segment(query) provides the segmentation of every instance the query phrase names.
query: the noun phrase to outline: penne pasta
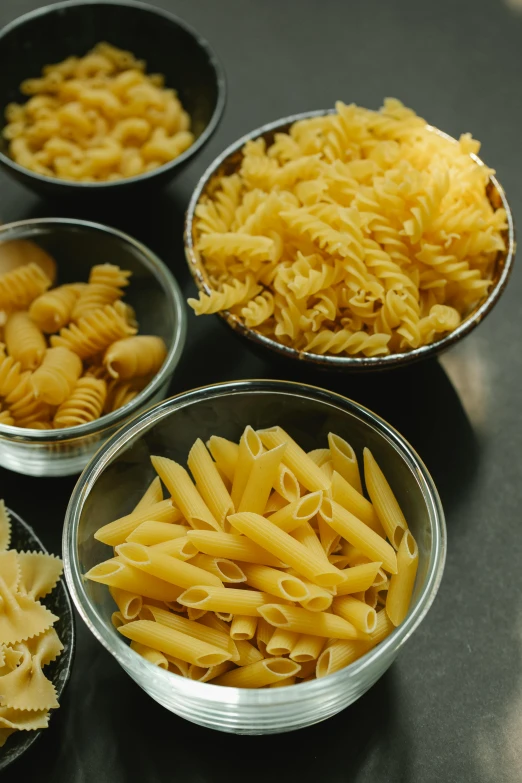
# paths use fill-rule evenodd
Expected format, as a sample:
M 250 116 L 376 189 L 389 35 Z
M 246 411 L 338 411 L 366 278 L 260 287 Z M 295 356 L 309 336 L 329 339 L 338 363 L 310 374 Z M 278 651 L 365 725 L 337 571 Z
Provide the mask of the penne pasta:
M 265 515 L 272 514 L 281 509 L 285 506 L 288 505 L 288 501 L 284 498 L 277 492 L 273 491 L 268 500 L 264 512 Z
M 222 582 L 234 584 L 245 582 L 246 578 L 244 571 L 239 565 L 231 560 L 202 554 L 198 554 L 191 559 L 191 564 L 203 569 L 217 576 Z
M 377 601 L 378 593 L 377 588 L 371 587 L 365 591 L 363 600 L 365 604 L 374 609 L 375 609 L 377 605 Z M 353 596 L 353 598 L 357 598 L 357 596 Z
M 331 461 L 332 456 L 329 448 L 319 448 L 308 452 L 307 456 L 319 467 L 321 467 L 328 462 Z
M 289 503 L 294 502 L 300 498 L 300 488 L 298 480 L 290 469 L 285 465 L 281 463 L 278 469 L 276 479 L 273 485 L 274 490 L 284 499 Z
M 249 426 L 247 426 L 240 440 L 237 459 L 233 479 L 231 493 L 231 497 L 235 508 L 238 508 L 251 471 L 252 466 L 257 456 L 263 453 L 263 446 L 257 433 Z
M 328 438 L 328 443 L 334 470 L 344 478 L 358 493 L 362 494 L 362 487 L 360 473 L 357 458 L 353 449 L 343 438 L 333 433 L 329 433 Z
M 331 493 L 333 499 L 376 532 L 383 537 L 386 537 L 383 528 L 372 504 L 338 473 L 334 471 L 332 479 Z
M 260 661 L 265 657 L 263 653 L 248 641 L 240 641 L 235 642 L 239 655 L 239 660 L 236 662 L 239 667 L 247 666 Z
M 138 503 L 133 510 L 133 514 L 140 511 L 162 501 L 163 499 L 163 494 L 160 477 L 156 476 L 152 481 Z
M 316 669 L 316 676 L 320 678 L 336 672 L 352 663 L 366 653 L 370 648 L 369 643 L 361 641 L 344 641 L 338 640 L 322 652 L 318 659 Z
M 208 682 L 235 667 L 231 661 L 226 661 L 218 665 L 209 667 L 205 667 L 190 665 L 188 672 L 189 679 L 195 680 L 201 682 Z
M 306 580 L 303 580 L 309 594 L 307 598 L 297 601 L 302 607 L 314 612 L 321 612 L 329 609 L 333 600 L 333 594 L 326 589 Z
M 98 564 L 85 574 L 85 578 L 99 583 L 118 588 L 153 599 L 163 601 L 176 601 L 183 591 L 181 587 L 176 586 L 133 567 L 119 558 L 114 559 Z
M 201 439 L 197 439 L 189 453 L 187 463 L 195 481 L 197 490 L 208 507 L 214 519 L 223 527 L 227 515 L 234 512 L 234 507 L 232 500 L 215 464 Z
M 132 650 L 133 650 L 142 657 L 154 665 L 165 670 L 169 669 L 169 662 L 165 655 L 159 651 L 132 640 L 130 646 Z
M 170 493 L 173 499 L 185 518 L 194 529 L 209 529 L 220 530 L 221 528 L 192 482 L 188 473 L 181 465 L 168 458 L 151 456 L 153 466 Z
M 207 612 L 201 619 L 201 623 L 209 627 L 214 629 L 219 630 L 228 635 L 230 634 L 230 627 L 228 623 L 219 618 L 212 612 Z
M 317 557 L 308 549 L 294 539 L 287 533 L 279 529 L 263 517 L 257 514 L 244 512 L 231 515 L 228 519 L 231 525 L 256 543 L 269 551 L 274 555 L 294 568 L 296 572 L 321 586 L 335 586 L 343 581 L 343 577 L 340 571 L 324 560 Z
M 392 623 L 397 627 L 406 617 L 411 601 L 418 565 L 418 546 L 408 529 L 403 536 L 397 552 L 397 573 L 391 576 L 386 601 L 386 612 Z
M 355 566 L 343 570 L 343 574 L 345 578 L 344 582 L 337 586 L 336 591 L 337 596 L 342 596 L 359 592 L 363 592 L 373 585 L 376 576 L 379 572 L 381 564 L 380 562 L 372 562 Z
M 267 645 L 275 631 L 274 627 L 267 622 L 263 617 L 259 617 L 258 621 L 256 639 L 257 645 L 263 657 L 267 657 Z
M 287 677 L 287 678 L 270 684 L 268 687 L 272 688 L 289 686 L 290 685 L 294 685 L 296 682 L 296 676 L 290 676 L 292 677 Z
M 296 675 L 300 668 L 299 664 L 284 658 L 272 658 L 235 669 L 213 680 L 213 684 L 232 687 L 251 688 L 261 688 L 279 681 Z
M 321 636 L 329 638 L 348 639 L 366 639 L 367 635 L 360 632 L 349 622 L 338 616 L 328 613 L 317 613 L 293 606 L 266 604 L 259 607 L 259 614 L 268 622 L 278 628 L 282 628 L 302 634 Z
M 301 601 L 307 599 L 310 594 L 310 590 L 300 578 L 283 571 L 260 565 L 242 563 L 242 569 L 245 574 L 247 584 L 256 589 L 269 594 L 291 601 Z
M 232 483 L 235 471 L 238 459 L 239 445 L 224 438 L 216 436 L 212 436 L 206 444 L 218 468 L 225 477 Z
M 289 533 L 304 524 L 311 518 L 316 515 L 321 505 L 322 499 L 322 493 L 318 491 L 306 495 L 286 505 L 279 510 L 269 515 L 267 519 L 281 530 Z
M 198 554 L 198 550 L 186 534 L 185 536 L 184 536 L 154 544 L 149 548 L 157 552 L 161 552 L 172 557 L 185 561 L 190 560 Z M 126 542 L 129 543 L 136 543 L 134 542 Z
M 187 678 L 189 674 L 190 665 L 186 662 L 176 657 L 169 655 L 165 655 L 169 665 L 169 671 L 177 675 L 182 677 Z
M 184 517 L 179 510 L 174 507 L 170 499 L 168 499 L 155 504 L 141 509 L 105 525 L 96 531 L 94 535 L 95 539 L 110 546 L 115 546 L 124 542 L 129 535 L 140 525 L 144 522 L 151 520 L 168 523 L 176 523 Z
M 276 603 L 274 596 L 264 592 L 212 586 L 193 586 L 179 596 L 178 601 L 183 605 L 208 611 L 221 612 L 258 617 L 258 609 L 266 604 Z
M 151 605 L 145 604 L 140 614 L 140 619 L 155 621 L 172 629 L 220 648 L 228 652 L 231 661 L 238 660 L 239 656 L 234 640 L 230 637 L 228 633 L 218 629 L 210 627 L 172 613 L 160 608 Z
M 235 615 L 232 621 L 230 631 L 230 637 L 235 641 L 246 641 L 250 640 L 255 636 L 257 627 L 258 617 L 245 615 Z
M 119 627 L 118 632 L 127 638 L 184 661 L 201 666 L 207 666 L 218 665 L 229 658 L 228 653 L 224 650 L 156 622 L 145 620 L 138 620 Z
M 264 446 L 268 448 L 273 448 L 282 444 L 286 444 L 286 449 L 283 461 L 295 475 L 300 484 L 310 491 L 323 490 L 328 490 L 330 485 L 328 480 L 322 471 L 296 442 L 280 427 L 274 427 L 269 429 L 261 430 L 258 434 L 260 439 Z
M 220 532 L 202 531 L 190 531 L 187 535 L 201 553 L 217 557 L 222 557 L 240 561 L 278 567 L 283 565 L 280 560 L 258 545 L 241 535 Z
M 149 520 L 143 522 L 128 535 L 126 539 L 127 542 L 137 543 L 149 546 L 155 545 L 163 542 L 178 539 L 186 536 L 189 529 L 183 525 Z
M 123 625 L 127 622 L 119 611 L 117 611 L 112 613 L 111 618 L 111 622 L 112 624 L 116 629 Z
M 143 606 L 143 599 L 141 595 L 123 590 L 116 587 L 110 587 L 109 591 L 113 599 L 117 605 L 120 612 L 125 621 L 128 621 L 137 618 Z
M 301 663 L 301 670 L 296 675 L 296 679 L 303 681 L 314 677 L 316 668 L 316 660 L 312 660 Z M 322 641 L 324 642 L 324 638 Z
M 185 589 L 194 585 L 213 585 L 221 587 L 223 582 L 217 577 L 204 570 L 162 552 L 153 547 L 146 547 L 140 544 L 130 543 L 124 543 L 116 547 L 117 554 L 128 564 L 152 576 Z M 183 604 L 178 597 L 178 602 Z
M 299 634 L 285 629 L 276 628 L 266 646 L 266 651 L 269 655 L 278 656 L 282 656 L 290 654 L 292 651 L 299 638 Z
M 319 516 L 318 521 L 318 529 L 320 541 L 327 558 L 336 550 L 339 544 L 341 536 L 326 522 L 322 516 Z
M 319 514 L 336 532 L 356 547 L 365 555 L 373 561 L 381 561 L 385 569 L 392 573 L 397 573 L 397 561 L 395 552 L 388 542 L 383 539 L 376 533 L 358 519 L 352 514 L 337 503 L 325 497 L 322 504 Z
M 347 595 L 345 596 L 337 597 L 333 600 L 332 607 L 332 612 L 352 623 L 357 629 L 365 633 L 370 633 L 374 631 L 376 627 L 376 613 L 374 608 L 352 596 Z
M 408 528 L 406 520 L 391 488 L 369 449 L 364 448 L 364 467 L 366 487 L 374 508 L 385 532 L 396 551 L 400 544 L 403 534 Z
M 326 642 L 324 637 L 307 634 L 301 634 L 289 655 L 291 659 L 301 664 L 314 662 L 319 656 Z
M 320 542 L 310 523 L 308 522 L 293 530 L 291 534 L 294 539 L 303 545 L 319 558 L 329 563 L 328 559 Z
M 286 448 L 285 443 L 256 455 L 251 465 L 243 492 L 237 508 L 239 512 L 247 510 L 259 514 L 263 514 L 273 485 L 277 478 L 279 468 Z

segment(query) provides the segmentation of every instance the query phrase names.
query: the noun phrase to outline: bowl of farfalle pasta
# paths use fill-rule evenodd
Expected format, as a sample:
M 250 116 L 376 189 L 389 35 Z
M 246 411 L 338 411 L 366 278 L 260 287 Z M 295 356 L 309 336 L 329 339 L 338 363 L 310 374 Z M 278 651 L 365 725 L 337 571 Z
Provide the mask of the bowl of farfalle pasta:
M 388 98 L 379 112 L 338 102 L 334 110 L 309 112 L 270 123 L 241 138 L 221 154 L 201 177 L 187 212 L 185 231 L 186 258 L 200 294 L 188 302 L 197 315 L 217 313 L 252 346 L 320 367 L 338 370 L 381 369 L 407 364 L 440 353 L 471 332 L 491 310 L 505 289 L 514 259 L 515 243 L 511 212 L 503 190 L 491 170 L 477 156 L 481 145 L 467 133 L 456 140 L 429 124 L 397 100 Z
M 220 119 L 225 103 L 225 82 L 222 70 L 208 43 L 179 19 L 160 9 L 139 3 L 92 0 L 88 2 L 62 2 L 40 8 L 14 20 L 0 32 L 0 163 L 7 172 L 35 191 L 52 196 L 119 194 L 168 183 L 209 139 Z
M 389 668 L 399 649 L 420 624 L 435 597 L 442 576 L 446 547 L 444 515 L 434 483 L 419 457 L 392 427 L 363 407 L 332 392 L 296 383 L 264 380 L 224 383 L 179 394 L 142 413 L 109 440 L 85 469 L 71 497 L 65 520 L 63 546 L 66 578 L 74 603 L 89 629 L 143 689 L 167 709 L 191 721 L 221 731 L 248 734 L 277 733 L 296 729 L 327 719 L 360 697 Z
M 180 290 L 165 265 L 143 245 L 115 229 L 72 219 L 41 219 L 9 224 L 0 229 L 0 465 L 30 475 L 64 475 L 80 472 L 103 440 L 119 428 L 128 418 L 165 396 L 173 373 L 181 355 L 185 338 L 185 312 Z

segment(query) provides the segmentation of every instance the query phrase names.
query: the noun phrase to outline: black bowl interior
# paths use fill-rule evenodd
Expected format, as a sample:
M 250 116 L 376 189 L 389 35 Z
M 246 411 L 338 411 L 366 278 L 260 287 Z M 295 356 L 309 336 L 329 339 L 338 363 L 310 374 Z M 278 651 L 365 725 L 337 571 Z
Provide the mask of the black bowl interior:
M 142 4 L 121 4 L 117 2 L 73 2 L 48 6 L 24 17 L 18 22 L 0 32 L 0 91 L 1 127 L 5 127 L 4 108 L 9 102 L 24 102 L 28 99 L 18 90 L 22 80 L 39 76 L 43 65 L 59 62 L 72 55 L 82 56 L 99 41 L 106 41 L 120 48 L 129 50 L 139 58 L 147 61 L 147 72 L 165 74 L 166 86 L 176 90 L 183 105 L 192 118 L 192 131 L 199 138 L 209 125 L 221 100 L 222 80 L 219 68 L 207 43 L 181 21 L 159 9 Z M 0 142 L 0 153 L 7 156 L 7 145 L 3 138 Z
M 65 586 L 65 581 L 63 577 L 51 594 L 42 599 L 42 603 L 50 610 L 60 618 L 54 626 L 64 646 L 62 654 L 45 669 L 46 676 L 50 678 L 56 689 L 59 702 L 60 701 L 71 672 L 74 654 L 75 640 L 74 618 L 70 599 Z M 45 730 L 23 731 L 16 732 L 9 737 L 6 743 L 0 750 L 0 771 L 4 769 L 18 758 L 31 747 L 36 740 Z M 20 551 L 47 551 L 44 546 L 30 526 L 25 523 L 15 512 L 9 511 L 12 527 L 10 548 Z

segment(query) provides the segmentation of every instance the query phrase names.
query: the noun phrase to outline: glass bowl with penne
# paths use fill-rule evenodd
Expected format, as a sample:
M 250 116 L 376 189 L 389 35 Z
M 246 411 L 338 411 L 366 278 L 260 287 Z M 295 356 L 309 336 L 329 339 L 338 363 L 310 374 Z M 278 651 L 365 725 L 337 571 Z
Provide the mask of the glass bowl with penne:
M 104 445 L 83 473 L 71 497 L 65 521 L 63 545 L 66 579 L 76 607 L 90 630 L 140 686 L 164 707 L 191 721 L 221 731 L 250 734 L 277 733 L 301 728 L 332 716 L 360 697 L 391 665 L 400 647 L 419 626 L 435 597 L 442 576 L 446 546 L 445 522 L 439 496 L 427 469 L 405 440 L 387 423 L 363 407 L 335 393 L 297 383 L 264 380 L 226 383 L 186 392 L 156 405 L 129 423 Z
M 480 144 L 467 133 L 457 140 L 436 129 L 397 100 L 387 98 L 379 112 L 337 101 L 334 109 L 306 112 L 269 123 L 240 138 L 213 161 L 199 181 L 186 213 L 184 250 L 199 295 L 187 301 L 198 317 L 216 313 L 255 351 L 336 371 L 370 371 L 401 366 L 433 356 L 449 348 L 473 330 L 497 303 L 507 284 L 515 254 L 514 220 L 504 191 L 491 170 L 478 157 Z
M 100 445 L 133 415 L 164 397 L 184 346 L 186 317 L 181 293 L 169 270 L 148 248 L 117 230 L 93 223 L 70 219 L 32 219 L 0 227 L 0 466 L 29 475 L 67 475 L 80 472 Z

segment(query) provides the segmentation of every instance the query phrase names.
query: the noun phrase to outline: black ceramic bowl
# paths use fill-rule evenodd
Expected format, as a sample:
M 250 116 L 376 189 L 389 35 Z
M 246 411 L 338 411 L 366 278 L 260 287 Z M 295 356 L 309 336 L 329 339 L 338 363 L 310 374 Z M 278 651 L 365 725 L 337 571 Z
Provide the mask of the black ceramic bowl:
M 58 700 L 60 701 L 71 672 L 74 654 L 75 642 L 75 634 L 74 619 L 71 602 L 65 586 L 65 580 L 62 578 L 51 594 L 42 599 L 42 603 L 50 610 L 60 618 L 54 626 L 64 646 L 62 654 L 45 669 L 46 676 L 50 678 L 56 688 Z M 5 745 L 0 750 L 0 772 L 29 749 L 45 729 L 35 731 L 17 731 L 8 738 Z M 20 551 L 35 551 L 46 552 L 46 549 L 30 526 L 25 523 L 17 514 L 9 510 L 12 528 L 10 548 Z
M 159 168 L 145 174 L 116 181 L 95 183 L 75 182 L 39 175 L 17 164 L 9 157 L 6 140 L 0 139 L 0 165 L 11 175 L 27 187 L 44 196 L 59 197 L 106 195 L 110 197 L 126 195 L 167 184 L 206 143 L 216 128 L 224 109 L 226 89 L 224 73 L 209 44 L 185 23 L 163 10 L 144 3 L 124 2 L 117 0 L 72 0 L 43 7 L 18 18 L 0 30 L 0 125 L 5 126 L 4 110 L 9 102 L 25 102 L 28 98 L 20 93 L 19 86 L 24 79 L 40 76 L 43 65 L 59 62 L 72 55 L 81 56 L 102 40 L 129 51 L 146 61 L 148 72 L 165 74 L 167 86 L 176 90 L 184 107 L 191 117 L 196 141 L 179 157 Z

